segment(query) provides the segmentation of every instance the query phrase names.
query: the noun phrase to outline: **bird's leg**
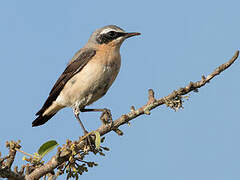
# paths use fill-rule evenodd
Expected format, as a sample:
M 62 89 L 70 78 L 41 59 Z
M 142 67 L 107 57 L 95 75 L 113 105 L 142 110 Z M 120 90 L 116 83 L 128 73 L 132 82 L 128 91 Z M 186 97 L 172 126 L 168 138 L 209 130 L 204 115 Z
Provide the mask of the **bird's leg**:
M 76 118 L 80 124 L 84 132 L 84 135 L 87 135 L 88 133 L 88 132 L 85 128 L 82 122 L 79 117 L 80 112 L 79 109 L 75 108 L 74 109 L 74 114 Z M 92 143 L 90 136 L 87 136 L 87 144 L 89 144 L 90 148 L 93 149 L 92 145 L 91 141 Z
M 74 109 L 74 114 L 76 118 L 80 124 L 82 129 L 83 129 L 84 133 L 84 135 L 88 134 L 88 132 L 85 128 L 82 122 L 79 117 L 80 112 L 78 111 L 80 110 Z
M 104 123 L 102 124 L 107 124 L 109 123 L 112 127 L 113 123 L 111 112 L 109 109 L 103 108 L 105 109 L 80 109 L 81 112 L 102 112 L 102 114 L 100 118 L 100 120 Z

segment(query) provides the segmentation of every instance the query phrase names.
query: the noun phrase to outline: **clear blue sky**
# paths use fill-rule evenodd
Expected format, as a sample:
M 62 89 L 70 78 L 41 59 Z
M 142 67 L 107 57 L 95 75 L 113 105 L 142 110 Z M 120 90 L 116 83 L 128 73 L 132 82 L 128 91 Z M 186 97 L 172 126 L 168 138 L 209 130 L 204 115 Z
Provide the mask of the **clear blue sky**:
M 109 0 L 101 1 L 82 1 L 78 0 L 66 1 L 52 0 L 32 1 L 6 0 L 0 2 L 0 68 L 1 85 L 0 96 L 1 101 L 0 150 L 5 154 L 4 141 L 21 139 L 24 152 L 34 153 L 42 143 L 53 138 L 63 145 L 67 138 L 74 140 L 82 135 L 82 131 L 71 110 L 67 108 L 61 111 L 44 126 L 32 128 L 31 124 L 35 117 L 34 115 L 43 104 L 52 86 L 64 69 L 68 61 L 78 49 L 85 44 L 92 31 L 100 27 L 110 24 L 118 25 L 127 31 L 139 31 L 143 35 L 127 40 L 121 47 L 122 60 L 122 66 L 118 77 L 106 96 L 91 106 L 97 108 L 107 107 L 111 109 L 114 118 L 118 118 L 121 114 L 129 112 L 131 104 L 137 107 L 147 102 L 147 89 L 153 88 L 158 98 L 167 95 L 173 90 L 184 86 L 190 81 L 195 81 L 208 74 L 219 65 L 227 61 L 239 47 L 240 39 L 240 1 L 236 0 L 223 1 L 215 0 L 189 1 L 191 0 L 153 1 L 126 0 L 118 1 Z M 126 179 L 203 180 L 230 180 L 240 179 L 240 146 L 239 139 L 240 135 L 239 100 L 240 85 L 239 81 L 240 65 L 239 59 L 233 66 L 196 93 L 192 93 L 189 100 L 184 105 L 184 110 L 175 112 L 163 106 L 153 111 L 151 116 L 142 116 L 131 123 L 131 128 L 126 125 L 121 128 L 126 136 L 120 137 L 113 133 L 107 135 L 104 145 L 110 147 L 111 151 L 107 153 L 105 157 L 91 157 L 100 164 L 81 177 L 86 180 L 95 179 L 110 179 L 119 180 Z M 80 116 L 88 130 L 93 130 L 101 124 L 98 113 L 85 113 Z M 21 159 L 22 155 L 18 154 L 18 163 L 22 163 Z

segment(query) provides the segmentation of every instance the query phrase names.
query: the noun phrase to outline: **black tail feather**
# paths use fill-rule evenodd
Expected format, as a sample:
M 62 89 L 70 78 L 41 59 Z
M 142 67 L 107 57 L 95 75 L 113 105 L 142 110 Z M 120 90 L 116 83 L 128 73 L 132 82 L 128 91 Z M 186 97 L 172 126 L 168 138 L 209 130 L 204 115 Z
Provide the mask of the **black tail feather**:
M 45 123 L 55 115 L 56 113 L 49 115 L 43 115 L 45 116 L 39 115 L 32 123 L 32 127 L 43 125 Z

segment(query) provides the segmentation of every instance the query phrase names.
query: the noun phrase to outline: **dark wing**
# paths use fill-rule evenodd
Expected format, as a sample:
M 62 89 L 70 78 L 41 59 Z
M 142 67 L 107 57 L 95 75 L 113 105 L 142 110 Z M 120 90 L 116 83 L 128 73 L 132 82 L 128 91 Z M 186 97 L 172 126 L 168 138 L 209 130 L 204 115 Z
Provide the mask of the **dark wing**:
M 96 53 L 97 52 L 93 49 L 82 49 L 79 53 L 78 57 L 68 65 L 62 74 L 56 82 L 51 91 L 48 97 L 43 106 L 36 114 L 37 115 L 41 116 L 48 107 L 51 106 L 52 102 L 56 100 L 61 91 L 64 87 L 68 80 L 70 79 L 83 68 Z

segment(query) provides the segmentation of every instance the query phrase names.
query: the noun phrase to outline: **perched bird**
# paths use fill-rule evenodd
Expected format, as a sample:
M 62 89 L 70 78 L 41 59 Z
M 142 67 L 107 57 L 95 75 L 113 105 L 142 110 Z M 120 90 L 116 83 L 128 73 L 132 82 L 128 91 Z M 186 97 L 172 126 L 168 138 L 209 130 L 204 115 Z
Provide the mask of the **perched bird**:
M 114 81 L 119 71 L 121 63 L 120 47 L 124 40 L 133 36 L 140 35 L 138 32 L 128 33 L 121 28 L 114 25 L 108 25 L 93 32 L 86 45 L 75 54 L 68 64 L 66 68 L 54 85 L 47 99 L 41 109 L 36 114 L 38 117 L 32 122 L 32 126 L 38 126 L 44 124 L 51 118 L 61 109 L 67 107 L 71 107 L 84 132 L 87 133 L 79 117 L 79 112 L 92 111 L 104 111 L 104 109 L 85 109 L 85 107 L 93 103 L 106 94 L 106 93 Z

